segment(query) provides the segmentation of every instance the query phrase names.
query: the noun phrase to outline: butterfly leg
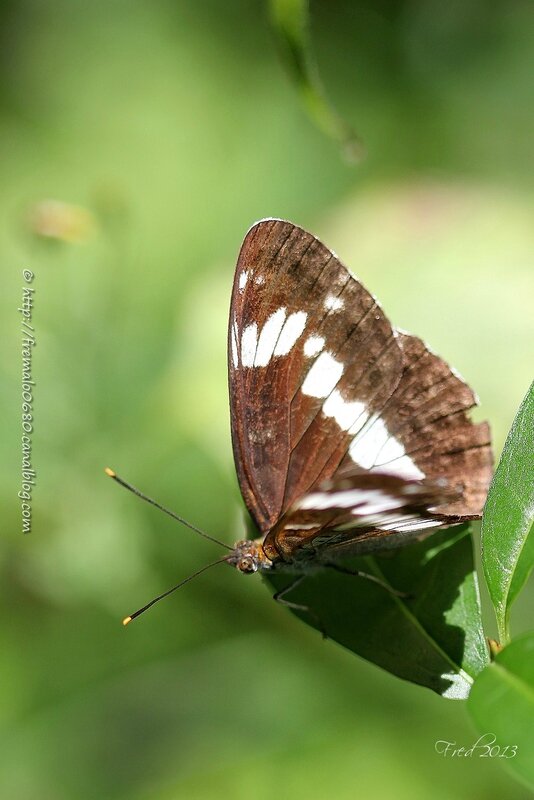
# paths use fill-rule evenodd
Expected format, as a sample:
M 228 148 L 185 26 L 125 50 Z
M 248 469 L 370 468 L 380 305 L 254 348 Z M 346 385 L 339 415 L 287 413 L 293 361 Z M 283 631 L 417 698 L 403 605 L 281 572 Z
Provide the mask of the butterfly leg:
M 302 611 L 309 614 L 315 621 L 322 635 L 323 639 L 327 639 L 327 634 L 321 621 L 318 615 L 307 606 L 302 604 L 298 604 L 284 599 L 284 596 L 301 584 L 307 575 L 300 575 L 286 587 L 273 595 L 273 600 L 289 608 Z
M 322 565 L 341 573 L 363 578 L 364 578 L 373 582 L 380 586 L 394 596 L 400 598 L 406 599 L 412 597 L 412 594 L 395 589 L 387 583 L 376 576 L 359 570 L 353 570 L 332 562 L 326 562 Z

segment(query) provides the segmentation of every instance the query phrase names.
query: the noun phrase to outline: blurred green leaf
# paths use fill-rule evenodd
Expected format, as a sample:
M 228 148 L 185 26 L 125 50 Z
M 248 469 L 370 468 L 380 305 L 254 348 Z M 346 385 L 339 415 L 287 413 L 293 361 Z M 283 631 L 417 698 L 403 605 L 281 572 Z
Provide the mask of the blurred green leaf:
M 469 698 L 468 708 L 478 730 L 482 734 L 495 734 L 496 743 L 501 749 L 499 761 L 528 785 L 534 787 L 534 633 L 530 633 L 515 640 L 497 655 L 494 662 L 481 673 L 476 680 Z M 504 747 L 508 745 L 510 749 L 503 754 Z M 512 747 L 518 750 L 514 756 Z
M 359 138 L 349 125 L 342 119 L 327 101 L 313 56 L 309 31 L 309 5 L 307 0 L 270 0 L 270 10 L 273 29 L 282 59 L 292 79 L 295 83 L 302 102 L 308 114 L 320 130 L 341 144 L 348 161 L 359 161 L 363 154 L 363 147 Z
M 483 634 L 477 581 L 474 569 L 472 539 L 468 525 L 452 531 L 444 531 L 388 555 L 353 559 L 350 566 L 377 575 L 396 589 L 409 593 L 410 598 L 402 599 L 366 579 L 325 570 L 311 576 L 283 599 L 306 605 L 318 617 L 327 635 L 355 653 L 402 678 L 427 687 L 447 698 L 464 699 L 468 696 L 474 678 L 488 663 L 487 647 Z M 266 579 L 278 590 L 291 583 L 291 576 L 274 574 Z M 322 626 L 308 612 L 292 611 L 317 630 Z
M 509 642 L 509 609 L 528 577 L 534 563 L 534 539 L 531 533 L 534 515 L 534 386 L 533 382 L 518 411 L 507 439 L 489 491 L 482 522 L 482 549 L 484 572 L 495 611 L 501 642 Z

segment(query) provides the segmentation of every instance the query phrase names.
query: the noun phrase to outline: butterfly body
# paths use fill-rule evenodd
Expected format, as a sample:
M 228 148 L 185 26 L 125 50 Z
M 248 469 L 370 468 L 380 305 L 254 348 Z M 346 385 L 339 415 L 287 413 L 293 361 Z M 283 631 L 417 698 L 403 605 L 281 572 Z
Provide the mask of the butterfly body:
M 300 554 L 289 560 L 278 558 L 272 561 L 266 556 L 263 547 L 263 539 L 240 540 L 236 543 L 232 554 L 225 559 L 230 565 L 236 567 L 242 574 L 253 574 L 257 572 L 282 573 L 296 575 L 308 575 L 319 572 L 326 567 L 335 564 L 332 560 L 323 560 L 322 552 L 311 549 L 303 550 Z

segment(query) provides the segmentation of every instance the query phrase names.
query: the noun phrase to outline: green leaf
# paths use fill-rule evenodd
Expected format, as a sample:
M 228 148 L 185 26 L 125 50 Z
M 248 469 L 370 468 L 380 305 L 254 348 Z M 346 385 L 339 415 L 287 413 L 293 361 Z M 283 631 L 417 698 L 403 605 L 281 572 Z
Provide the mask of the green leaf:
M 489 491 L 482 522 L 482 553 L 484 570 L 489 592 L 494 606 L 501 641 L 506 644 L 509 640 L 509 615 L 510 607 L 525 583 L 534 564 L 534 540 L 532 532 L 534 513 L 534 382 L 519 409 L 507 439 Z
M 292 79 L 295 83 L 302 102 L 309 116 L 324 133 L 341 144 L 349 161 L 357 161 L 362 157 L 363 149 L 361 142 L 353 130 L 337 113 L 327 101 L 319 77 L 317 68 L 312 53 L 309 31 L 309 5 L 307 0 L 270 0 L 270 12 L 273 29 L 282 59 Z
M 515 640 L 498 654 L 493 663 L 482 672 L 476 680 L 469 698 L 468 709 L 480 734 L 484 735 L 493 734 L 500 751 L 494 755 L 501 763 L 529 786 L 534 788 L 534 633 L 530 633 Z M 503 754 L 503 750 L 507 745 L 509 749 Z M 487 736 L 486 743 L 491 740 Z M 517 752 L 513 756 L 514 748 Z
M 400 598 L 365 578 L 341 574 L 329 569 L 313 574 L 286 595 L 285 600 L 306 605 L 312 613 L 293 610 L 300 618 L 365 659 L 404 679 L 427 687 L 447 698 L 464 699 L 468 696 L 474 678 L 489 661 L 482 628 L 478 588 L 474 569 L 472 539 L 468 525 L 451 530 L 439 532 L 423 541 L 379 557 L 352 559 L 349 566 L 377 575 L 395 589 L 409 593 L 410 597 Z M 288 586 L 295 576 L 274 573 L 266 578 L 277 589 Z

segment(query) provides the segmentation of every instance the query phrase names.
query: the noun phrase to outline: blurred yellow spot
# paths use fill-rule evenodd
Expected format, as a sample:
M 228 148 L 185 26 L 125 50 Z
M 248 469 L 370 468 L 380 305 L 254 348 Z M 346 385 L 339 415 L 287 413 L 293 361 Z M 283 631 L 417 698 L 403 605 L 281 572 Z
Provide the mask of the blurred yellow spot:
M 487 639 L 489 645 L 490 653 L 492 660 L 503 650 L 503 647 L 497 640 L 490 638 Z
M 107 467 L 104 470 L 107 475 L 112 478 L 116 477 L 116 474 L 111 468 Z
M 125 626 L 130 622 L 132 618 L 131 616 L 128 616 L 123 619 L 122 624 Z
M 88 209 L 56 200 L 47 199 L 36 204 L 30 209 L 29 223 L 32 233 L 44 238 L 60 240 L 65 242 L 76 243 L 87 241 L 93 235 L 96 228 L 96 221 L 93 215 Z

